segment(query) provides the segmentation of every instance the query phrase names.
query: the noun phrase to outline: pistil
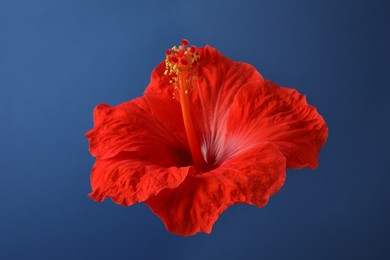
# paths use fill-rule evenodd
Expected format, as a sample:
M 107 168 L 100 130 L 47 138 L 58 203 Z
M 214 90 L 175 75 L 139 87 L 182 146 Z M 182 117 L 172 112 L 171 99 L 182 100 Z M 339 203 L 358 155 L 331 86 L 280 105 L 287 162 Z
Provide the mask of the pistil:
M 178 49 L 176 46 L 166 52 L 166 70 L 164 74 L 170 77 L 170 82 L 174 87 L 174 95 L 176 90 L 180 97 L 181 110 L 186 134 L 194 165 L 200 170 L 205 169 L 207 165 L 202 154 L 198 138 L 194 127 L 190 109 L 191 107 L 189 95 L 194 85 L 193 85 L 197 80 L 197 70 L 199 57 L 196 53 L 196 48 L 193 46 L 187 48 L 188 42 L 187 40 L 183 40 L 181 45 Z

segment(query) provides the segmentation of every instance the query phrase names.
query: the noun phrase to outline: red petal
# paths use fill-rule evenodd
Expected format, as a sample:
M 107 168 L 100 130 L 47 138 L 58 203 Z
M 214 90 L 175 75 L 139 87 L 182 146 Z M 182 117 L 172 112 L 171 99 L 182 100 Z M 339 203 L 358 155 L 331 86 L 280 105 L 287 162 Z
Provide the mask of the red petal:
M 318 164 L 318 154 L 320 149 L 324 144 L 327 138 L 328 130 L 326 125 L 323 119 L 313 106 L 307 104 L 305 97 L 293 89 L 280 87 L 271 81 L 258 81 L 247 85 L 238 92 L 231 107 L 227 123 L 227 130 L 228 136 L 225 138 L 231 142 L 227 145 L 233 153 L 245 151 L 249 147 L 259 142 L 269 141 L 276 145 L 287 159 L 287 167 L 298 168 L 306 167 L 315 168 Z
M 217 50 L 208 46 L 197 50 L 201 56 L 199 70 L 199 87 L 191 90 L 192 106 L 192 118 L 204 149 L 208 153 L 205 157 L 221 162 L 225 159 L 240 153 L 262 141 L 270 141 L 275 142 L 281 151 L 287 158 L 287 167 L 300 168 L 307 166 L 314 169 L 318 164 L 318 152 L 325 142 L 328 134 L 327 127 L 322 117 L 317 113 L 315 108 L 307 104 L 305 98 L 294 89 L 282 88 L 269 81 L 265 82 L 259 73 L 249 64 L 234 62 L 220 54 Z M 164 76 L 165 66 L 163 62 L 153 72 L 151 82 L 145 93 L 165 96 L 169 98 L 172 94 L 172 87 Z
M 165 188 L 171 189 L 177 187 L 184 180 L 188 173 L 194 170 L 193 167 L 181 167 L 183 168 L 171 167 L 167 168 L 152 164 L 148 162 L 138 160 L 134 153 L 122 153 L 108 159 L 103 159 L 97 158 L 91 176 L 92 193 L 88 195 L 96 201 L 103 201 L 106 197 L 110 197 L 115 202 L 125 206 L 129 206 L 135 203 L 143 201 L 153 195 L 155 195 Z
M 145 203 L 149 205 L 153 212 L 159 216 L 164 222 L 169 231 L 177 234 L 186 236 L 195 234 L 197 232 L 203 232 L 210 233 L 213 225 L 220 215 L 226 208 L 235 203 L 244 203 L 251 204 L 261 207 L 267 204 L 269 197 L 280 189 L 284 182 L 285 178 L 285 157 L 271 144 L 264 143 L 253 148 L 235 158 L 225 162 L 217 168 L 209 172 L 198 175 L 187 177 L 183 183 L 175 189 L 170 190 L 166 189 L 161 191 L 157 196 L 149 198 Z
M 111 107 L 107 105 L 100 105 L 95 108 L 94 117 L 95 127 L 86 134 L 90 143 L 90 152 L 101 159 L 111 158 L 121 152 L 129 152 L 133 151 L 138 152 L 140 158 L 151 161 L 160 165 L 177 166 L 183 165 L 188 165 L 189 161 L 186 154 L 182 152 L 188 150 L 180 109 L 177 103 L 170 101 L 173 99 L 163 99 L 152 96 L 148 96 L 124 103 L 115 107 Z
M 200 50 L 200 56 L 205 58 L 201 60 L 199 72 L 198 88 L 194 89 L 191 95 L 193 106 L 192 113 L 194 122 L 198 132 L 202 134 L 206 145 L 209 149 L 216 146 L 216 143 L 221 143 L 224 134 L 223 127 L 226 114 L 238 91 L 244 86 L 250 82 L 255 81 L 263 81 L 262 77 L 252 65 L 240 62 L 235 62 L 225 57 L 215 49 L 208 46 Z

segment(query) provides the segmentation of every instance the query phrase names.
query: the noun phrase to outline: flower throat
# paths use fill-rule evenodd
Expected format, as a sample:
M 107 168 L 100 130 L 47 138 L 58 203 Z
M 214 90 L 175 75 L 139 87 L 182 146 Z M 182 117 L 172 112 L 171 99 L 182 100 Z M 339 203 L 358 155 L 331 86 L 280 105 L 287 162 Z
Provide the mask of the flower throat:
M 198 138 L 196 134 L 191 116 L 189 95 L 190 91 L 194 88 L 197 81 L 197 70 L 199 65 L 198 61 L 200 57 L 197 53 L 197 50 L 195 46 L 188 46 L 188 40 L 182 40 L 179 47 L 174 46 L 174 47 L 166 51 L 166 57 L 165 61 L 166 69 L 164 74 L 169 77 L 169 81 L 173 86 L 173 98 L 175 98 L 177 92 L 180 97 L 181 110 L 185 129 L 189 146 L 190 147 L 192 159 L 195 166 L 198 170 L 202 171 L 208 168 L 201 151 Z

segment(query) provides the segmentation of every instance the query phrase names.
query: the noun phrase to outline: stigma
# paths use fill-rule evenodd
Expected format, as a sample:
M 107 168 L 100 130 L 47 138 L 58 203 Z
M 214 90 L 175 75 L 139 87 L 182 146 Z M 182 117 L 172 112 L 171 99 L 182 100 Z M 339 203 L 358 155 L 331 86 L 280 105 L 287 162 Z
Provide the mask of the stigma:
M 166 51 L 166 56 L 165 63 L 166 69 L 164 73 L 168 78 L 169 82 L 172 84 L 174 89 L 173 94 L 173 98 L 175 98 L 175 93 L 177 92 L 187 94 L 196 86 L 197 78 L 197 71 L 199 64 L 199 59 L 200 57 L 197 53 L 197 48 L 194 46 L 189 46 L 189 41 L 184 39 L 179 47 L 174 46 Z

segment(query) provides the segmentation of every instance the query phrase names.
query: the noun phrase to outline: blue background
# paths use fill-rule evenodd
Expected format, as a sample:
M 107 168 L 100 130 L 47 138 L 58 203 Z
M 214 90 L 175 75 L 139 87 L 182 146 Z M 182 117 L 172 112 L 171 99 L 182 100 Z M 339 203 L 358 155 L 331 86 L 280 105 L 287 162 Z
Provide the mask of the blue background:
M 0 259 L 319 259 L 390 259 L 390 221 L 389 112 L 389 45 L 389 5 L 384 1 L 243 1 L 160 1 L 0 0 Z M 143 203 L 127 208 L 110 202 L 97 203 L 86 197 L 90 190 L 89 175 L 94 159 L 89 153 L 85 132 L 93 126 L 92 113 L 94 106 L 100 103 L 116 105 L 141 95 L 148 83 L 152 69 L 163 60 L 165 49 L 179 42 L 183 37 L 200 46 L 210 44 L 232 59 L 253 64 L 265 77 L 281 85 L 295 88 L 307 95 L 308 102 L 316 106 L 329 125 L 329 139 L 320 156 L 320 167 L 316 170 L 289 170 L 285 185 L 264 209 L 239 204 L 228 209 L 215 225 L 211 235 L 200 234 L 185 238 L 168 233 L 160 220 Z

